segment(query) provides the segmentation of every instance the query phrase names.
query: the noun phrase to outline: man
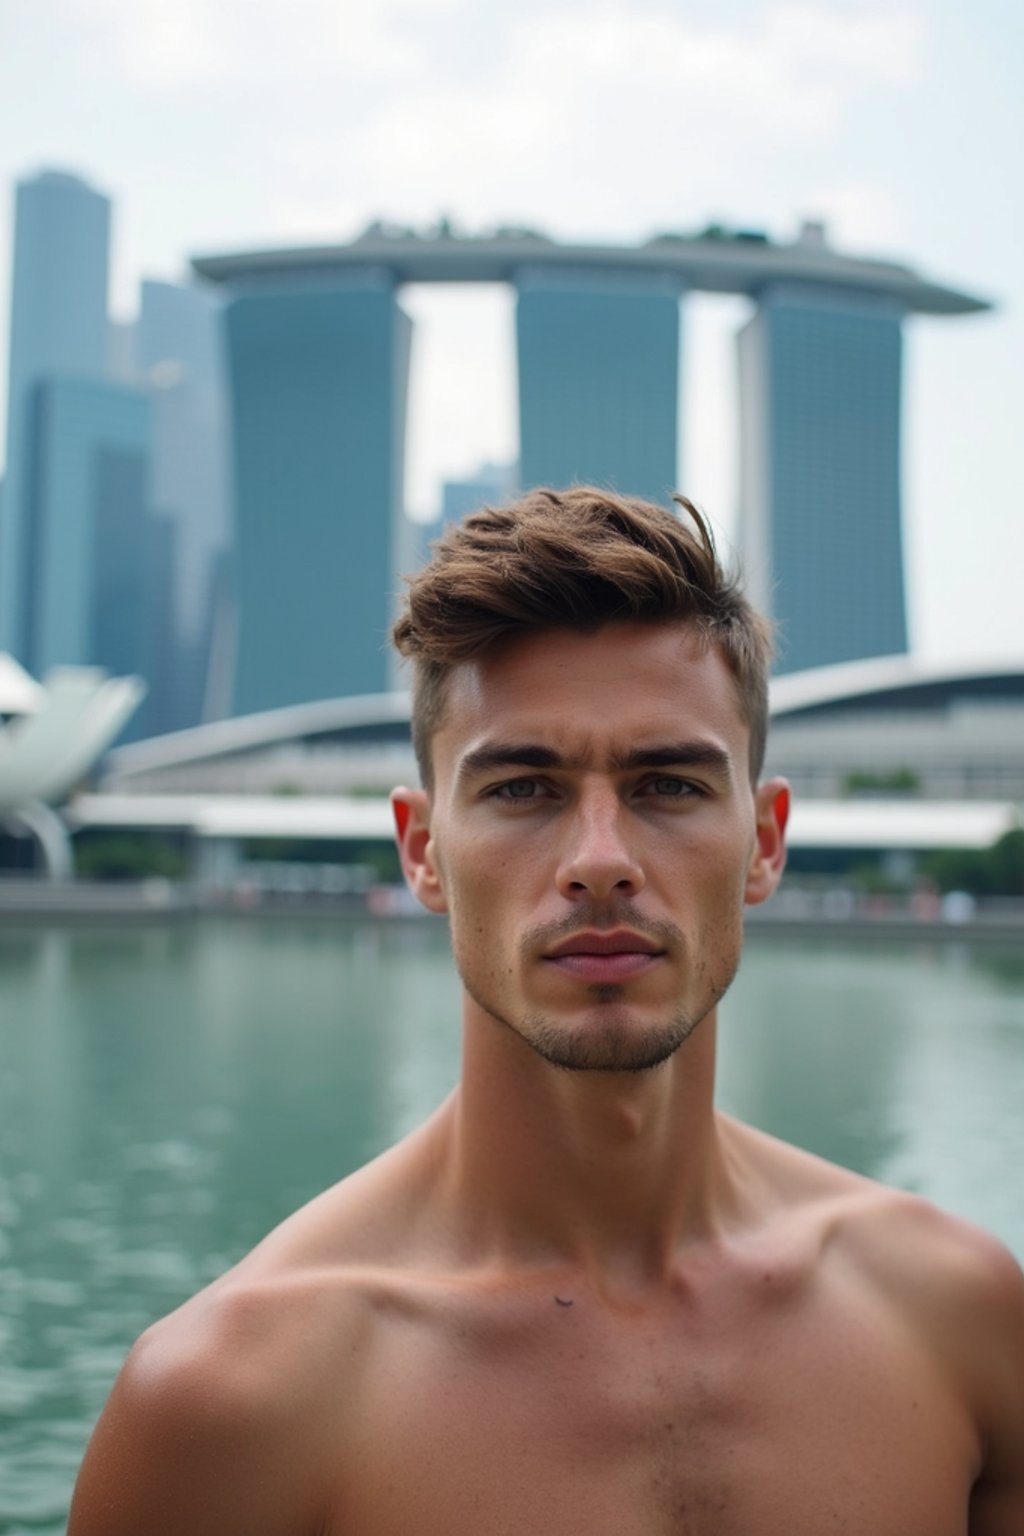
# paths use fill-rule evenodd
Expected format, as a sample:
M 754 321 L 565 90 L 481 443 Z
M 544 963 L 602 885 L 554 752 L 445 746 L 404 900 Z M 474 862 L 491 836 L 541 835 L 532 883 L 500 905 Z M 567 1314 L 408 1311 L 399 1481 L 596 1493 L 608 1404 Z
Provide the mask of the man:
M 740 959 L 742 906 L 767 899 L 782 875 L 788 792 L 783 780 L 758 781 L 766 727 L 767 631 L 719 566 L 703 520 L 580 488 L 533 492 L 509 510 L 480 512 L 446 535 L 412 588 L 395 638 L 414 670 L 414 734 L 424 787 L 393 794 L 402 867 L 423 905 L 447 916 L 464 991 L 464 1063 L 460 1087 L 423 1128 L 290 1218 L 232 1271 L 142 1337 L 115 1387 L 83 1466 L 68 1536 L 663 1536 L 1019 1536 L 1024 1530 L 1024 1282 L 1014 1261 L 995 1241 L 912 1197 L 887 1190 L 718 1114 L 713 1107 L 715 1011 Z

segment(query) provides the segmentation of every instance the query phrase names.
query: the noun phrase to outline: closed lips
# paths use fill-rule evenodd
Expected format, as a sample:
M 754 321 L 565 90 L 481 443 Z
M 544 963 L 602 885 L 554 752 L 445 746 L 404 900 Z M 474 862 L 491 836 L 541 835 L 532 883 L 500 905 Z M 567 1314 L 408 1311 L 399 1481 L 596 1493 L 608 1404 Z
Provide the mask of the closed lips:
M 618 931 L 609 933 L 589 932 L 575 935 L 548 951 L 546 959 L 558 959 L 576 955 L 587 955 L 604 956 L 636 953 L 646 955 L 655 955 L 663 953 L 663 949 L 650 939 L 632 932 Z

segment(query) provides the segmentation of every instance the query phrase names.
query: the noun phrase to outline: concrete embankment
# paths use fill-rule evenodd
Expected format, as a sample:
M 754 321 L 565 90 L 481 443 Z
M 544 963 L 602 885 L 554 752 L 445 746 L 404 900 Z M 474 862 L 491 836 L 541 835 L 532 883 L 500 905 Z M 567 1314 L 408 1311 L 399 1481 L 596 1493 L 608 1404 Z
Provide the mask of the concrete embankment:
M 9 877 L 0 879 L 0 926 L 45 922 L 158 922 L 196 918 L 204 915 L 386 920 L 428 918 L 401 887 L 382 887 L 366 893 L 328 894 L 320 892 L 212 891 L 192 884 L 155 879 L 136 882 L 88 881 L 58 882 Z M 747 909 L 747 929 L 751 936 L 781 933 L 840 939 L 875 938 L 916 941 L 987 940 L 1024 944 L 1024 900 L 919 905 L 857 898 L 845 889 L 822 896 L 790 891 L 761 907 Z

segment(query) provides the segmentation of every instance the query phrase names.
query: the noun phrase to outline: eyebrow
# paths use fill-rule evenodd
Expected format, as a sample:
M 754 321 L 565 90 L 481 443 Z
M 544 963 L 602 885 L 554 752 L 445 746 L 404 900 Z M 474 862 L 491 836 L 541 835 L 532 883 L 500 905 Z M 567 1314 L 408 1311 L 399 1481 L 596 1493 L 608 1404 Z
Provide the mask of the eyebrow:
M 732 758 L 724 748 L 704 740 L 685 741 L 632 749 L 624 753 L 613 752 L 611 758 L 612 767 L 619 771 L 632 769 L 682 766 L 708 769 L 723 777 L 728 777 L 732 771 Z
M 638 747 L 610 753 L 610 769 L 618 772 L 649 768 L 685 767 L 706 769 L 726 779 L 732 775 L 732 760 L 729 753 L 714 743 L 698 739 Z M 538 769 L 568 769 L 586 766 L 588 758 L 566 757 L 548 746 L 527 742 L 496 742 L 483 744 L 467 753 L 459 764 L 458 777 L 464 779 L 495 770 L 523 767 Z

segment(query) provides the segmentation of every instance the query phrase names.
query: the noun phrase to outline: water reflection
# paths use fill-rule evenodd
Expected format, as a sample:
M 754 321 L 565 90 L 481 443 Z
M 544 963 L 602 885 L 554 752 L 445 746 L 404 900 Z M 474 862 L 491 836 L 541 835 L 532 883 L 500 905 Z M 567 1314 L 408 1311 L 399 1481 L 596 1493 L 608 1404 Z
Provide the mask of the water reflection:
M 866 965 L 864 951 L 836 951 L 792 942 L 784 946 L 765 940 L 751 944 L 734 990 L 723 1009 L 721 1033 L 720 1099 L 724 1105 L 754 1124 L 861 1171 L 871 1171 L 893 1150 L 900 1133 L 892 1115 L 891 1086 L 905 1042 L 902 1021 L 907 958 L 875 954 Z
M 447 1092 L 458 1069 L 457 991 L 442 927 L 350 925 L 317 922 L 180 924 L 134 930 L 8 930 L 0 934 L 0 1423 L 0 1532 L 58 1533 L 86 1435 L 129 1343 L 144 1327 L 227 1266 L 287 1212 L 422 1120 Z M 824 946 L 756 937 L 722 1015 L 721 1100 L 728 1108 L 763 1127 L 863 1171 L 918 1189 L 994 1229 L 1024 1255 L 1024 1211 L 1012 1170 L 1024 1164 L 1024 959 L 993 949 Z

